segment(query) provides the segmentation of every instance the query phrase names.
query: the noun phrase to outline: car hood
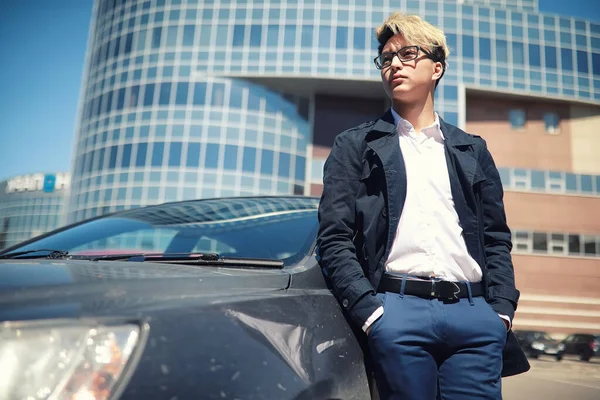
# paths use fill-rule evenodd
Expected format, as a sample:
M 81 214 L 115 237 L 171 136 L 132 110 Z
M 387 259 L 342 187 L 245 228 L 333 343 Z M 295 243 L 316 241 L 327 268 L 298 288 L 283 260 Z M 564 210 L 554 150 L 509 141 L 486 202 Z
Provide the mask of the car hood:
M 196 266 L 143 262 L 68 260 L 4 260 L 0 261 L 0 309 L 10 309 L 22 305 L 65 303 L 82 305 L 97 304 L 111 304 L 112 312 L 124 307 L 122 303 L 142 305 L 149 302 L 155 304 L 165 304 L 176 300 L 181 303 L 193 298 L 197 303 L 199 296 L 213 302 L 215 297 L 225 298 L 232 295 L 247 295 L 282 290 L 288 288 L 290 281 L 290 275 L 286 270 L 272 269 L 254 269 Z
M 109 283 L 115 281 L 129 281 L 153 279 L 202 278 L 218 278 L 226 276 L 234 282 L 236 278 L 256 276 L 276 276 L 289 275 L 279 270 L 234 268 L 213 266 L 193 266 L 178 264 L 143 262 L 110 261 L 66 260 L 53 260 L 42 259 L 38 260 L 0 260 L 0 290 L 71 284 Z

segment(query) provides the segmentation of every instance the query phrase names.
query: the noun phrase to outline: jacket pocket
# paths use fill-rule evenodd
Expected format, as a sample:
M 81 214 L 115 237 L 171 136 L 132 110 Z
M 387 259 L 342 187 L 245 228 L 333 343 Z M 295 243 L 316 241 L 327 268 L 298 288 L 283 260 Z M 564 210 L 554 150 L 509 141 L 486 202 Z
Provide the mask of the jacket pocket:
M 369 332 L 369 336 L 372 336 L 374 332 L 383 320 L 386 314 L 385 312 L 385 308 L 388 296 L 388 293 L 377 293 L 377 298 L 382 302 L 382 306 L 384 310 L 383 314 L 376 320 L 371 324 Z

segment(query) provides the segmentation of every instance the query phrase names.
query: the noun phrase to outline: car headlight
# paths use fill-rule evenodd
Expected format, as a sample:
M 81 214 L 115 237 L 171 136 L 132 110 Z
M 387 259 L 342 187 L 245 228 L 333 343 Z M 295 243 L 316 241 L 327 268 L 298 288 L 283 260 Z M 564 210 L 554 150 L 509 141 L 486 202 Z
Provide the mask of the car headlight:
M 134 324 L 110 325 L 84 324 L 77 321 L 55 321 L 7 322 L 0 326 L 0 398 L 33 400 L 44 399 L 67 399 L 76 400 L 109 399 L 140 340 L 141 327 Z
M 538 350 L 543 351 L 545 347 L 544 344 L 537 342 L 533 342 L 531 346 L 534 349 Z
M 562 343 L 558 345 L 558 349 L 559 351 L 563 351 L 565 348 L 565 344 Z

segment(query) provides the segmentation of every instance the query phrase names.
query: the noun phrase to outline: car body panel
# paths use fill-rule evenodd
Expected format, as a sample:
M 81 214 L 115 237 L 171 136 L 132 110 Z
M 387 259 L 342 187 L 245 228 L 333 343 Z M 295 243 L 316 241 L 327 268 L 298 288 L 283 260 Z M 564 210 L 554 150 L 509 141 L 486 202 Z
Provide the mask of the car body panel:
M 593 357 L 598 357 L 600 354 L 600 335 L 578 333 L 567 336 L 562 342 L 565 347 L 565 355 L 577 355 L 581 360 L 588 361 Z
M 522 330 L 518 330 L 514 332 L 522 348 L 527 356 L 533 358 L 537 358 L 541 356 L 550 356 L 561 360 L 564 354 L 564 347 L 561 342 L 550 337 L 547 333 L 543 331 Z
M 66 260 L 0 260 L 0 321 L 55 319 L 113 321 L 126 320 L 149 325 L 149 337 L 120 399 L 222 398 L 255 399 L 370 399 L 362 351 L 337 302 L 326 287 L 315 258 L 309 256 L 295 267 L 282 269 L 252 269 L 175 265 L 141 262 Z

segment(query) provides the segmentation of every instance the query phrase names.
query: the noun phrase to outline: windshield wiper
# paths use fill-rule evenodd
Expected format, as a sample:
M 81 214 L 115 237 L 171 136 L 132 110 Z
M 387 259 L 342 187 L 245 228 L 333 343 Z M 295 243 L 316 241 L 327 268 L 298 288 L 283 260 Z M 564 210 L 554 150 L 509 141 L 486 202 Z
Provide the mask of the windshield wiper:
M 123 254 L 88 255 L 72 255 L 73 259 L 97 261 L 113 261 L 122 260 L 138 262 L 149 261 L 153 261 L 157 258 L 161 259 L 176 260 L 188 260 L 191 258 L 199 258 L 209 260 L 219 260 L 219 255 L 215 253 L 139 253 L 125 253 Z
M 0 259 L 11 259 L 30 254 L 40 252 L 48 252 L 50 254 L 25 257 L 23 258 L 40 258 L 59 259 L 63 259 L 67 257 L 69 253 L 65 250 L 43 249 L 37 249 L 33 250 L 30 250 L 17 252 L 13 252 L 0 256 Z
M 122 260 L 130 262 L 153 262 L 174 264 L 216 266 L 250 268 L 283 268 L 284 264 L 283 260 L 270 259 L 235 257 L 222 257 L 216 253 L 182 253 L 148 254 L 140 253 L 138 254 L 123 254 L 92 256 L 83 256 L 73 255 L 70 259 L 82 259 L 94 261 L 113 261 Z
M 63 259 L 99 261 L 117 261 L 122 260 L 130 262 L 153 262 L 174 264 L 216 266 L 248 268 L 283 268 L 284 264 L 281 260 L 274 259 L 221 257 L 218 253 L 177 253 L 155 254 L 136 253 L 128 254 L 113 254 L 93 256 L 94 255 L 69 255 L 69 252 L 64 250 L 42 249 L 24 251 L 8 253 L 8 254 L 0 256 L 0 259 L 25 258 L 29 259 L 36 258 Z M 48 254 L 41 255 L 27 256 L 27 255 L 40 252 L 48 252 Z
M 152 256 L 146 257 L 144 261 L 155 262 L 163 262 L 177 264 L 194 265 L 221 266 L 247 268 L 283 268 L 284 264 L 283 260 L 271 259 L 235 257 L 222 257 L 214 253 L 207 253 L 199 256 L 195 255 L 171 256 L 172 255 Z

